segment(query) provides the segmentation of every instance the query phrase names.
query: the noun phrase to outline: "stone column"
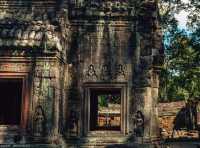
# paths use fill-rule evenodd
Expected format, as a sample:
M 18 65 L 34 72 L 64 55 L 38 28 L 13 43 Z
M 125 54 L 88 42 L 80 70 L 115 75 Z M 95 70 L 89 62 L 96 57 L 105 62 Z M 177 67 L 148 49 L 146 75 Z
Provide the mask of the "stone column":
M 36 59 L 35 64 L 33 68 L 34 73 L 33 78 L 33 87 L 32 112 L 32 134 L 33 138 L 36 142 L 41 141 L 47 140 L 48 142 L 49 134 L 51 134 L 53 115 L 53 108 L 54 90 L 54 84 L 55 79 L 54 72 L 53 73 L 51 72 L 55 70 L 52 67 L 53 63 L 52 61 L 45 58 L 46 59 Z
M 57 140 L 59 125 L 58 126 L 59 120 L 59 109 L 60 93 L 60 80 L 59 82 L 60 75 L 59 68 L 60 66 L 58 62 L 56 62 L 55 65 L 54 69 L 55 71 L 54 70 L 55 76 L 55 80 L 53 88 L 54 86 L 54 93 L 53 108 L 53 120 L 52 131 L 51 135 L 52 134 L 50 138 L 51 138 L 50 141 L 53 142 L 55 141 L 53 140 Z
M 157 70 L 153 70 L 152 75 L 152 85 L 151 89 L 152 103 L 151 118 L 151 125 L 150 130 L 151 140 L 156 140 L 160 137 L 160 133 L 159 129 L 160 131 L 158 124 L 159 126 L 158 115 L 158 109 L 157 105 L 158 103 L 158 99 L 159 83 L 159 71 Z
M 151 71 L 151 70 L 146 71 L 142 70 L 139 70 L 139 72 L 137 72 L 137 76 L 135 77 L 134 86 L 134 112 L 133 114 L 135 119 L 134 120 L 134 127 L 133 131 L 135 138 L 136 142 L 141 143 L 148 141 L 150 141 L 151 137 L 151 133 L 152 127 L 151 129 L 152 115 L 152 109 L 154 101 L 152 97 L 152 89 L 150 79 L 148 75 L 145 73 L 149 73 L 149 76 Z M 138 116 L 138 114 L 142 114 Z
M 152 142 L 150 141 L 155 140 L 159 137 L 158 116 L 157 108 L 158 88 L 159 84 L 158 80 L 159 80 L 158 74 L 154 71 L 150 69 L 149 68 L 148 72 L 140 71 L 135 78 L 134 85 L 134 92 L 133 90 L 134 96 L 134 102 L 133 100 L 134 105 L 133 110 L 134 120 L 133 131 L 135 138 L 136 142 L 141 143 L 148 142 Z M 143 117 L 141 118 L 137 116 L 138 112 L 142 112 L 141 113 Z M 150 73 L 145 76 L 146 73 Z M 143 125 L 139 123 L 141 123 L 142 121 Z
M 157 3 L 153 0 L 145 0 L 147 1 L 142 1 L 139 5 L 136 10 L 137 23 L 136 28 L 137 36 L 137 51 L 139 51 L 138 57 L 138 61 L 134 64 L 134 80 L 133 84 L 134 88 L 134 100 L 135 112 L 136 116 L 134 128 L 135 132 L 134 132 L 137 142 L 150 142 L 159 136 L 158 119 L 157 107 L 157 103 L 159 83 L 158 82 L 159 78 L 154 68 L 156 64 L 157 59 L 159 56 L 162 43 L 162 40 L 158 40 L 162 36 L 158 36 L 157 27 L 158 29 L 157 7 Z M 143 119 L 143 121 L 141 119 L 137 119 L 137 111 L 141 112 Z M 142 126 L 140 122 L 143 122 Z M 139 140 L 138 137 L 142 137 Z M 139 135 L 137 132 L 139 130 Z

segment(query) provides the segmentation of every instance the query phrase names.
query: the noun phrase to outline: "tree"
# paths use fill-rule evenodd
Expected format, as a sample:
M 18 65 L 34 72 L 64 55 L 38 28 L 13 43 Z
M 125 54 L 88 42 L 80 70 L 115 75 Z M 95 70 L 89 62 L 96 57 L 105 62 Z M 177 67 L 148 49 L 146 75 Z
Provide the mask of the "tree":
M 165 63 L 162 69 L 161 73 L 161 77 L 160 96 L 160 101 L 170 101 L 187 99 L 192 98 L 196 98 L 200 97 L 200 26 L 199 16 L 198 13 L 200 8 L 197 2 L 199 0 L 191 0 L 187 3 L 184 3 L 179 0 L 175 1 L 171 0 L 161 0 L 160 3 L 161 19 L 161 23 L 163 28 L 164 36 L 165 59 Z M 184 9 L 188 7 L 188 10 L 196 10 L 194 11 L 190 11 L 188 21 L 189 30 L 185 31 L 185 30 L 179 28 L 177 24 L 177 20 L 175 18 L 175 14 Z

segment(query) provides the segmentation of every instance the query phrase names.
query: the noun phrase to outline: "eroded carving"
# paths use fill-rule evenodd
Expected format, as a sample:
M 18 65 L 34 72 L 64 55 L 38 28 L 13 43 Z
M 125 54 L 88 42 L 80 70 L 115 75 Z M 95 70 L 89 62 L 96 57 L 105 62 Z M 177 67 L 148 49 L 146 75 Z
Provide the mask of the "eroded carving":
M 1 71 L 7 71 L 5 72 L 9 71 L 20 72 L 25 72 L 29 71 L 31 66 L 28 64 L 22 63 L 24 64 L 18 63 L 1 63 L 0 70 Z
M 78 134 L 78 120 L 79 120 L 77 111 L 71 110 L 70 113 L 69 118 L 70 122 L 69 120 L 69 126 L 70 136 L 77 136 Z
M 34 122 L 33 123 L 34 128 L 33 129 L 33 135 L 36 137 L 41 137 L 45 135 L 45 117 L 44 112 L 41 106 L 37 106 L 35 110 L 35 111 L 33 119 Z
M 118 64 L 116 65 L 116 69 L 115 78 L 118 79 L 119 78 L 120 79 L 124 79 L 126 77 L 125 70 L 125 66 L 122 65 L 122 64 Z
M 93 66 L 92 64 L 88 66 L 88 70 L 86 74 L 86 77 L 89 79 L 93 80 L 97 79 L 97 76 L 96 71 L 94 65 Z
M 112 80 L 112 75 L 111 70 L 109 66 L 110 65 L 106 65 L 106 64 L 102 66 L 101 72 L 100 76 L 101 80 Z
M 134 126 L 135 124 L 134 132 L 136 137 L 143 137 L 144 133 L 144 116 L 142 112 L 141 111 L 137 111 L 134 118 L 134 124 L 135 122 Z

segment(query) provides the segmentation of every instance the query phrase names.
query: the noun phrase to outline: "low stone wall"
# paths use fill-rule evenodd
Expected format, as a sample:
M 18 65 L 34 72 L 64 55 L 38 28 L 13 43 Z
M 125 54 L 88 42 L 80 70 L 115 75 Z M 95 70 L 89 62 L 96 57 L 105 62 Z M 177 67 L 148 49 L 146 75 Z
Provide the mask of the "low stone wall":
M 173 131 L 173 129 L 175 125 L 175 119 L 176 119 L 178 115 L 178 113 L 180 117 L 180 112 L 186 105 L 185 101 L 180 101 L 176 102 L 164 103 L 159 103 L 158 107 L 159 117 L 159 125 L 161 130 L 161 134 L 162 138 L 166 139 L 169 138 L 198 138 L 198 131 L 196 130 L 188 131 L 185 129 L 178 130 L 174 130 L 174 134 Z M 183 117 L 184 119 L 184 116 Z

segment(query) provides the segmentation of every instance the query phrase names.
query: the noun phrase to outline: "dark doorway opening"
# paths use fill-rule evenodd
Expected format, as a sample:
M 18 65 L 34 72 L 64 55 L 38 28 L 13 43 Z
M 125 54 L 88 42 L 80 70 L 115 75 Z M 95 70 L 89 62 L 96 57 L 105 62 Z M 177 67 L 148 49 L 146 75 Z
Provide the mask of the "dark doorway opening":
M 20 124 L 21 114 L 22 94 L 22 79 L 4 78 L 0 78 L 0 125 L 18 125 Z
M 121 90 L 119 89 L 93 89 L 91 90 L 90 103 L 90 129 L 91 131 L 98 130 L 109 130 L 120 131 L 121 129 Z

